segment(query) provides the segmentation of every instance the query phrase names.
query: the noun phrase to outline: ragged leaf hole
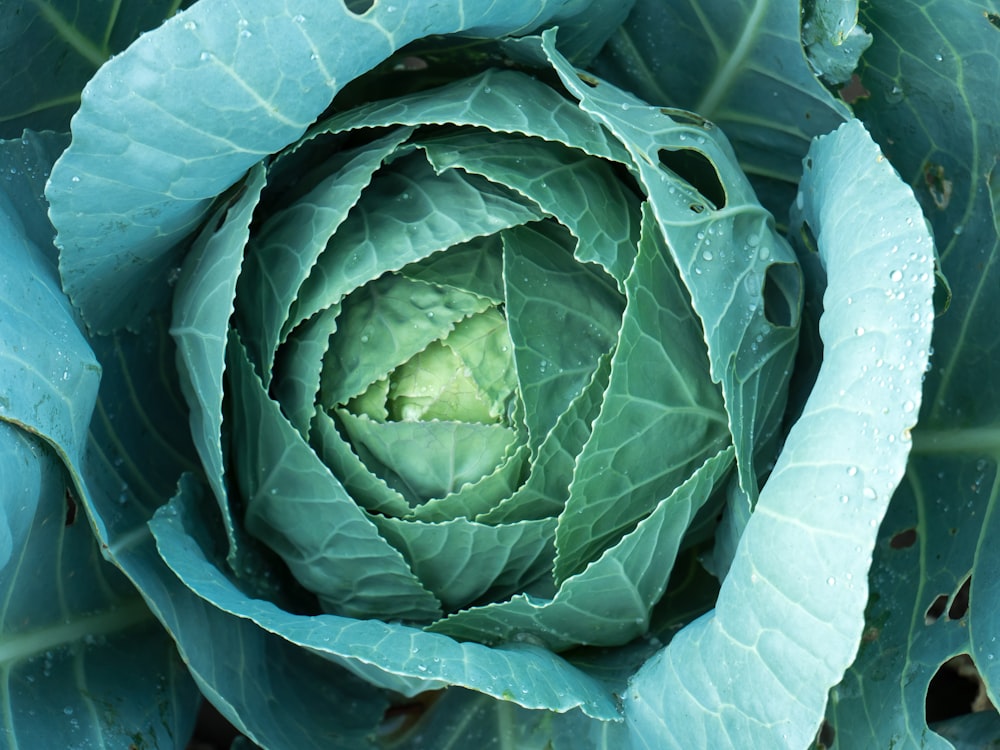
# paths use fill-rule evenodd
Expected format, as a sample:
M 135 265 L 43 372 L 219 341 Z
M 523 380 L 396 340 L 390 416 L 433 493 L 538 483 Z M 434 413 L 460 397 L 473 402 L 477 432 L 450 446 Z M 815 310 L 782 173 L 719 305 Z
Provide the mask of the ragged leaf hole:
M 948 596 L 944 594 L 939 594 L 934 600 L 925 612 L 924 620 L 926 625 L 931 625 L 938 621 L 947 608 L 948 604 Z
M 910 528 L 897 533 L 890 540 L 890 547 L 897 550 L 909 548 L 917 541 L 917 532 L 915 528 Z
M 823 721 L 817 736 L 816 747 L 817 749 L 824 748 L 832 748 L 835 742 L 836 734 L 835 728 L 828 721 Z
M 971 586 L 971 576 L 966 576 L 958 587 L 951 595 L 945 594 L 938 594 L 925 612 L 924 620 L 926 625 L 932 625 L 943 616 L 952 621 L 959 620 L 967 613 L 969 604 L 969 597 Z
M 708 158 L 699 151 L 690 148 L 674 149 L 662 148 L 658 153 L 660 164 L 691 185 L 718 209 L 723 208 L 726 204 L 727 198 L 723 184 L 716 168 Z
M 980 711 L 995 710 L 990 703 L 981 677 L 972 660 L 968 654 L 960 654 L 941 665 L 929 683 L 925 700 L 926 723 L 932 723 Z
M 794 327 L 798 325 L 801 306 L 802 288 L 801 275 L 797 266 L 789 263 L 774 263 L 766 267 L 763 294 L 765 318 L 775 327 Z
M 986 17 L 990 24 L 999 29 L 1000 29 L 1000 14 L 989 12 L 985 12 L 984 15 Z

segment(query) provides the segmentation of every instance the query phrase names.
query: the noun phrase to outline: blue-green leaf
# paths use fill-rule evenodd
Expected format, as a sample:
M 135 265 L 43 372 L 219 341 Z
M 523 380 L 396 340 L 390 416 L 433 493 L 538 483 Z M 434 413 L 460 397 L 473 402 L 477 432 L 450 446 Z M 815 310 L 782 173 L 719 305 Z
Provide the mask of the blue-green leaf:
M 199 497 L 182 493 L 154 518 L 152 525 L 161 555 L 185 584 L 206 602 L 210 602 L 235 616 L 233 621 L 254 623 L 254 627 L 276 634 L 302 652 L 314 654 L 344 667 L 368 682 L 408 696 L 453 685 L 465 687 L 530 708 L 544 708 L 561 713 L 579 707 L 589 716 L 613 721 L 620 717 L 611 696 L 600 683 L 549 651 L 526 643 L 491 648 L 475 643 L 460 643 L 445 636 L 378 620 L 359 620 L 327 615 L 302 616 L 283 610 L 266 600 L 249 598 L 225 577 L 205 547 L 206 523 L 199 509 Z M 239 656 L 239 646 L 222 637 L 214 647 Z
M 170 641 L 128 581 L 103 559 L 87 517 L 87 488 L 82 477 L 89 427 L 102 370 L 59 286 L 42 188 L 54 157 L 66 142 L 60 135 L 25 133 L 20 140 L 0 143 L 0 341 L 0 477 L 0 710 L 3 745 L 13 750 L 39 747 L 122 746 L 130 742 L 155 744 L 182 741 L 190 734 L 198 696 Z
M 79 105 L 80 91 L 97 69 L 113 54 L 122 50 L 143 31 L 153 27 L 172 15 L 180 8 L 191 4 L 192 0 L 129 0 L 109 3 L 87 4 L 74 0 L 17 0 L 0 6 L 0 56 L 18 63 L 9 67 L 0 82 L 0 138 L 18 138 L 24 129 L 68 131 L 71 116 Z
M 795 351 L 801 301 L 799 274 L 793 252 L 775 228 L 772 216 L 760 206 L 723 133 L 709 123 L 688 124 L 665 109 L 650 106 L 626 92 L 578 73 L 557 53 L 552 32 L 545 32 L 541 46 L 557 70 L 564 85 L 580 100 L 580 105 L 619 137 L 630 154 L 678 272 L 691 296 L 691 305 L 702 321 L 713 380 L 722 386 L 742 487 L 752 503 L 756 498 L 758 477 L 770 456 L 784 407 L 787 378 Z
M 997 705 L 1000 698 L 998 601 L 995 583 L 997 507 L 1000 501 L 997 467 L 1000 456 L 1000 396 L 1000 346 L 995 289 L 1000 288 L 1000 232 L 996 154 L 1000 153 L 997 99 L 991 95 L 1000 76 L 1000 10 L 995 2 L 920 3 L 910 1 L 864 5 L 862 21 L 875 37 L 857 72 L 865 95 L 854 104 L 859 116 L 913 189 L 934 232 L 941 267 L 952 289 L 951 305 L 934 322 L 932 365 L 926 375 L 923 404 L 906 479 L 895 496 L 882 527 L 870 577 L 872 592 L 861 649 L 855 663 L 832 693 L 827 719 L 843 746 L 949 747 L 942 735 L 961 747 L 947 727 L 932 723 L 950 661 L 958 655 L 980 674 L 985 695 Z
M 543 24 L 567 20 L 580 13 L 580 4 L 563 0 L 521 0 L 500 5 L 483 0 L 450 2 L 403 9 L 394 4 L 377 3 L 361 13 L 342 2 L 306 0 L 291 8 L 282 0 L 202 0 L 136 41 L 129 49 L 109 61 L 87 84 L 73 126 L 74 140 L 55 168 L 47 191 L 62 253 L 61 269 L 65 286 L 91 326 L 100 331 L 137 325 L 148 311 L 166 300 L 166 270 L 178 262 L 181 242 L 205 215 L 213 198 L 231 185 L 253 164 L 299 138 L 342 87 L 417 37 L 458 32 L 489 37 L 528 31 Z
M 756 186 L 762 202 L 783 223 L 800 175 L 800 163 L 812 137 L 828 132 L 849 116 L 848 108 L 817 80 L 802 49 L 800 5 L 754 0 L 638 0 L 627 21 L 614 33 L 593 68 L 612 82 L 652 104 L 685 108 L 722 128 L 733 145 L 741 165 Z
M 804 747 L 815 735 L 823 716 L 828 692 L 853 659 L 861 639 L 868 596 L 867 575 L 878 526 L 904 470 L 920 400 L 933 316 L 933 248 L 915 199 L 858 122 L 853 120 L 816 142 L 810 152 L 800 191 L 802 216 L 817 237 L 828 280 L 821 329 L 825 348 L 823 365 L 805 409 L 792 430 L 744 532 L 715 610 L 681 631 L 668 647 L 649 660 L 629 685 L 626 711 L 638 747 Z M 684 715 L 683 723 L 667 720 Z

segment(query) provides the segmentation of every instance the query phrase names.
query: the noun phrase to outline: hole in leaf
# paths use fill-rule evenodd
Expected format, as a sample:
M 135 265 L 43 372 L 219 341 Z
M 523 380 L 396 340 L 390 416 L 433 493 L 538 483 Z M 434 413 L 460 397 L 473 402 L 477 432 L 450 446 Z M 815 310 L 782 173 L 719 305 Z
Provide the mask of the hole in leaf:
M 939 594 L 925 612 L 925 624 L 930 625 L 936 622 L 946 610 L 948 606 L 948 596 L 944 594 Z
M 699 151 L 692 149 L 681 149 L 673 150 L 664 148 L 659 150 L 658 155 L 661 164 L 694 187 L 718 209 L 724 208 L 727 201 L 725 190 L 718 172 L 710 160 Z
M 814 254 L 818 254 L 818 244 L 815 236 L 811 228 L 807 223 L 803 222 L 800 228 L 800 236 L 802 245 L 810 252 Z
M 984 13 L 984 14 L 990 24 L 999 29 L 1000 29 L 1000 14 L 989 12 Z
M 347 10 L 352 13 L 358 15 L 362 15 L 372 8 L 376 0 L 344 0 L 344 4 Z
M 971 576 L 967 576 L 952 598 L 951 604 L 948 608 L 948 618 L 952 620 L 958 620 L 962 618 L 968 610 L 971 584 Z
M 816 748 L 832 748 L 834 744 L 836 735 L 834 727 L 826 721 L 823 721 L 818 734 Z
M 67 488 L 65 494 L 66 507 L 65 516 L 65 526 L 71 526 L 75 521 L 77 513 L 77 504 L 70 489 Z
M 916 528 L 910 528 L 895 534 L 890 541 L 890 547 L 893 549 L 905 549 L 910 547 L 916 542 L 917 536 Z
M 773 325 L 780 327 L 789 327 L 797 324 L 801 298 L 801 277 L 797 266 L 786 263 L 774 263 L 766 268 L 763 292 L 765 318 Z
M 925 711 L 927 723 L 931 723 L 991 708 L 982 680 L 971 658 L 966 654 L 960 654 L 941 665 L 930 682 L 925 699 Z

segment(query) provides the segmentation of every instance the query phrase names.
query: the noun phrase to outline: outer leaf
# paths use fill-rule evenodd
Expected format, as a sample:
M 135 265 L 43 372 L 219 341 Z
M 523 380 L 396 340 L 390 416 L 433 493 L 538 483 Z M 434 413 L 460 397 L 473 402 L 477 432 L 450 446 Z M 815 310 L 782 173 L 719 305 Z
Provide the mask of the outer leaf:
M 87 4 L 72 0 L 11 0 L 0 9 L 0 56 L 17 64 L 11 65 L 0 82 L 0 138 L 19 137 L 23 129 L 68 131 L 70 118 L 79 104 L 80 91 L 96 69 L 115 53 L 121 51 L 142 31 L 153 27 L 172 15 L 181 7 L 191 4 L 191 0 L 165 0 Z
M 0 142 L 0 170 L 4 174 L 0 187 L 0 265 L 4 270 L 0 280 L 0 384 L 0 419 L 16 424 L 46 439 L 66 462 L 77 463 L 82 455 L 100 377 L 100 368 L 84 336 L 79 330 L 71 307 L 60 289 L 52 245 L 52 229 L 45 217 L 45 208 L 41 192 L 50 165 L 66 141 L 61 137 L 26 133 L 20 141 Z
M 524 644 L 492 649 L 477 643 L 459 643 L 447 637 L 377 620 L 357 620 L 328 615 L 302 616 L 289 613 L 264 600 L 248 598 L 221 574 L 216 562 L 204 548 L 206 523 L 200 516 L 196 497 L 182 493 L 152 521 L 161 554 L 178 576 L 201 598 L 235 615 L 236 621 L 251 621 L 264 630 L 279 635 L 301 651 L 316 655 L 347 668 L 370 683 L 410 696 L 451 685 L 463 686 L 528 707 L 564 712 L 578 707 L 589 715 L 609 721 L 619 716 L 611 697 L 599 683 L 544 649 Z
M 220 208 L 210 225 L 219 227 L 201 235 L 186 260 L 177 284 L 171 333 L 177 345 L 179 383 L 188 405 L 191 433 L 209 484 L 223 513 L 234 561 L 239 553 L 237 540 L 241 535 L 242 519 L 234 523 L 230 509 L 225 476 L 225 461 L 222 440 L 224 372 L 229 321 L 233 313 L 237 281 L 249 232 L 249 224 L 264 185 L 265 170 L 259 165 L 254 168 L 242 194 L 232 205 Z
M 645 665 L 630 684 L 626 709 L 635 742 L 641 747 L 804 747 L 814 736 L 824 713 L 827 692 L 853 659 L 861 635 L 867 594 L 866 576 L 879 522 L 903 473 L 916 417 L 932 326 L 933 250 L 914 199 L 857 121 L 853 121 L 816 142 L 807 159 L 801 190 L 803 215 L 816 234 L 828 276 L 823 320 L 824 362 L 805 410 L 788 435 L 787 443 L 747 525 L 714 612 L 693 623 Z
M 954 293 L 950 308 L 935 321 L 932 366 L 926 377 L 924 401 L 906 482 L 894 499 L 881 533 L 871 576 L 873 590 L 862 648 L 854 665 L 832 694 L 828 719 L 841 746 L 948 747 L 927 725 L 925 709 L 928 686 L 941 665 L 959 653 L 970 653 L 994 705 L 1000 705 L 998 597 L 995 581 L 998 487 L 1000 348 L 995 289 L 1000 288 L 1000 232 L 996 154 L 1000 152 L 997 99 L 991 95 L 1000 76 L 1000 9 L 995 2 L 922 3 L 904 2 L 867 7 L 863 21 L 876 38 L 858 70 L 862 86 L 872 94 L 856 103 L 856 109 L 915 192 L 934 231 L 942 267 Z M 969 611 L 955 598 L 971 573 Z M 881 716 L 874 726 L 864 717 Z
M 733 144 L 741 164 L 758 189 L 764 203 L 782 222 L 800 175 L 800 163 L 812 137 L 830 131 L 848 116 L 848 109 L 818 82 L 805 58 L 800 37 L 800 4 L 766 0 L 681 0 L 665 3 L 660 0 L 638 0 L 628 20 L 612 37 L 593 69 L 645 101 L 688 109 L 720 126 Z
M 236 181 L 255 162 L 297 139 L 343 86 L 416 37 L 458 32 L 495 37 L 569 19 L 581 8 L 568 0 L 523 0 L 499 5 L 483 0 L 463 0 L 403 9 L 388 3 L 376 3 L 364 13 L 354 12 L 341 1 L 305 0 L 290 8 L 284 0 L 206 0 L 171 18 L 104 66 L 85 88 L 74 126 L 74 141 L 55 168 L 48 192 L 63 254 L 61 264 L 64 283 L 91 326 L 103 331 L 140 321 L 147 311 L 163 301 L 165 269 L 176 263 L 177 245 L 203 217 L 212 199 Z
M 0 143 L 0 326 L 0 477 L 0 675 L 0 745 L 10 748 L 183 742 L 190 733 L 197 696 L 168 638 L 153 623 L 149 612 L 127 581 L 103 560 L 83 511 L 83 456 L 101 372 L 92 349 L 81 334 L 67 300 L 59 290 L 52 237 L 41 192 L 50 165 L 64 142 L 63 137 L 25 133 L 21 140 Z
M 198 697 L 177 654 L 127 580 L 102 558 L 64 468 L 51 449 L 36 437 L 6 422 L 0 422 L 0 470 L 4 479 L 0 507 L 15 511 L 12 527 L 0 524 L 0 560 L 0 745 L 10 750 L 31 750 L 42 747 L 126 746 L 130 743 L 171 746 L 190 736 Z
M 688 125 L 670 118 L 670 110 L 651 107 L 622 90 L 578 75 L 555 50 L 553 33 L 544 33 L 542 46 L 566 86 L 580 101 L 580 106 L 616 134 L 628 149 L 680 275 L 691 296 L 691 304 L 702 321 L 714 381 L 722 385 L 743 489 L 753 503 L 757 490 L 757 478 L 771 457 L 771 450 L 784 407 L 787 376 L 794 355 L 800 305 L 799 276 L 791 249 L 774 228 L 772 217 L 759 205 L 724 136 L 710 124 Z M 691 176 L 694 186 L 684 177 L 692 161 L 700 165 Z
M 204 602 L 180 583 L 159 556 L 147 523 L 156 507 L 173 492 L 178 474 L 197 466 L 181 396 L 176 390 L 173 347 L 164 324 L 139 336 L 125 336 L 94 341 L 105 367 L 102 391 L 88 449 L 85 474 L 90 492 L 84 499 L 95 518 L 99 540 L 112 560 L 125 571 L 177 643 L 185 665 L 201 689 L 233 724 L 262 746 L 307 748 L 314 750 L 363 748 L 385 705 L 377 692 L 338 670 L 331 676 L 329 664 L 308 655 L 283 640 Z M 249 557 L 242 559 L 241 583 L 257 575 L 253 594 L 263 591 L 291 608 L 301 605 L 285 594 L 294 584 L 276 575 L 277 568 L 272 562 L 266 569 L 247 567 L 259 562 Z M 207 517 L 201 528 L 222 528 L 210 490 L 190 480 L 181 491 L 198 489 L 198 510 Z M 178 710 L 191 717 L 189 676 L 181 671 L 176 685 Z M 226 538 L 219 531 L 217 564 L 226 570 Z M 275 705 L 273 694 L 283 695 L 289 704 Z

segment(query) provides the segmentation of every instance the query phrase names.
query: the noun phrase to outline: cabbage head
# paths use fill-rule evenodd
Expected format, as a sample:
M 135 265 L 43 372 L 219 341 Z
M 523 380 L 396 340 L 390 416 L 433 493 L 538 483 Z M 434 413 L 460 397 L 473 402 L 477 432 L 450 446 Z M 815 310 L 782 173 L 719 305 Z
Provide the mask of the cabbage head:
M 118 566 L 172 639 L 198 689 L 241 731 L 264 748 L 417 747 L 433 738 L 517 741 L 526 746 L 639 747 L 671 735 L 661 717 L 737 699 L 714 690 L 733 670 L 782 690 L 787 653 L 819 654 L 789 721 L 803 738 L 814 735 L 829 689 L 854 657 L 867 591 L 862 584 L 879 520 L 903 471 L 930 335 L 933 253 L 912 198 L 857 121 L 848 122 L 809 153 L 790 223 L 778 226 L 771 211 L 796 195 L 768 191 L 785 173 L 756 170 L 765 208 L 721 128 L 697 113 L 643 99 L 584 68 L 627 12 L 602 2 L 445 3 L 451 10 L 400 3 L 202 0 L 142 37 L 91 79 L 45 190 L 59 254 L 59 279 L 93 353 L 88 388 L 101 387 L 66 460 L 80 502 L 107 557 Z M 817 307 L 825 283 L 832 314 L 820 331 L 840 381 L 823 380 L 813 339 L 797 364 L 804 301 Z M 746 690 L 739 690 L 740 709 L 767 738 L 782 730 Z M 925 243 L 902 270 L 886 249 L 890 242 Z M 872 184 L 877 222 L 851 202 L 858 184 Z M 884 245 L 873 250 L 848 224 L 878 225 Z M 825 105 L 823 128 L 847 119 L 840 105 Z M 856 614 L 841 632 L 823 608 Z M 748 650 L 735 620 L 763 639 Z M 789 625 L 775 631 L 758 605 Z M 786 560 L 815 561 L 801 576 Z M 821 400 L 804 404 L 814 377 Z M 802 238 L 801 263 L 786 237 Z

